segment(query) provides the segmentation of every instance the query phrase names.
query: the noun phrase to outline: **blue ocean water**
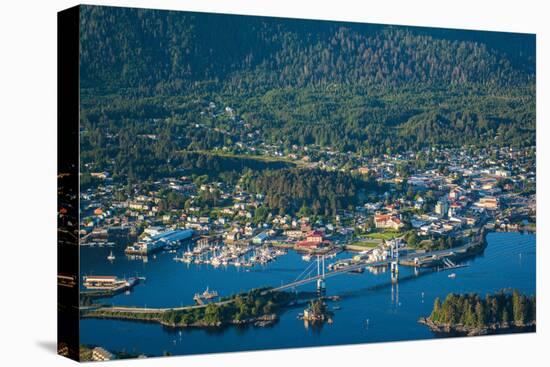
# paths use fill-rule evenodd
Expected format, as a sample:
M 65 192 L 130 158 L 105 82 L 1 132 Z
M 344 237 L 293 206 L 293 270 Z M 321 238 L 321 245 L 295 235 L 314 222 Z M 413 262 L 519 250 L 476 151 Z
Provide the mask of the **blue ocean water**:
M 536 294 L 536 235 L 498 232 L 487 235 L 488 245 L 483 254 L 464 262 L 469 266 L 452 270 L 457 276 L 449 279 L 449 271 L 415 271 L 411 268 L 401 266 L 398 284 L 391 284 L 389 271 L 376 274 L 366 271 L 361 274 L 346 274 L 327 279 L 327 295 L 340 295 L 342 300 L 329 304 L 341 306 L 335 311 L 334 322 L 317 327 L 307 327 L 297 317 L 302 308 L 289 309 L 282 314 L 279 321 L 272 327 L 230 327 L 219 330 L 205 329 L 170 329 L 157 324 L 129 321 L 89 319 L 81 319 L 81 344 L 100 345 L 110 350 L 155 356 L 168 352 L 174 355 L 345 344 L 436 338 L 431 331 L 417 322 L 418 318 L 429 315 L 436 297 L 444 298 L 448 293 L 476 292 L 481 295 L 508 288 L 514 288 L 528 294 Z M 145 276 L 148 281 L 136 287 L 128 294 L 122 294 L 105 301 L 113 304 L 154 307 L 166 307 L 193 304 L 192 296 L 208 287 L 217 291 L 223 296 L 262 286 L 276 286 L 295 279 L 309 264 L 303 261 L 300 255 L 292 251 L 263 267 L 246 269 L 231 267 L 214 268 L 208 265 L 185 264 L 173 261 L 175 254 L 161 253 L 146 261 L 128 259 L 123 252 L 123 245 L 113 248 L 81 248 L 81 275 Z M 117 259 L 112 264 L 105 259 L 112 249 Z M 299 289 L 313 291 L 316 285 L 310 284 Z M 338 257 L 350 257 L 349 253 Z

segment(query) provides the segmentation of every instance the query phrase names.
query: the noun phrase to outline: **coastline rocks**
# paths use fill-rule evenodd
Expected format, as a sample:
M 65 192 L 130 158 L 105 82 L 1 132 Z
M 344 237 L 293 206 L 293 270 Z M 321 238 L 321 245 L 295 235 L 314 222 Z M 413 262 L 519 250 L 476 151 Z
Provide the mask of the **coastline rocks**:
M 466 326 L 459 324 L 455 325 L 435 323 L 428 318 L 423 317 L 418 320 L 419 323 L 427 326 L 434 332 L 443 336 L 476 336 L 489 335 L 503 333 L 528 332 L 536 330 L 536 322 L 534 321 L 526 324 L 518 325 L 514 323 L 501 323 L 489 325 L 485 327 L 479 328 L 466 327 Z
M 239 326 L 243 326 L 251 324 L 256 327 L 266 327 L 272 325 L 278 321 L 278 316 L 275 314 L 269 314 L 260 316 L 246 319 L 238 320 L 233 320 L 225 322 L 208 323 L 200 321 L 188 324 L 182 323 L 178 324 L 170 323 L 159 321 L 162 325 L 167 327 L 174 328 L 219 328 L 230 325 Z

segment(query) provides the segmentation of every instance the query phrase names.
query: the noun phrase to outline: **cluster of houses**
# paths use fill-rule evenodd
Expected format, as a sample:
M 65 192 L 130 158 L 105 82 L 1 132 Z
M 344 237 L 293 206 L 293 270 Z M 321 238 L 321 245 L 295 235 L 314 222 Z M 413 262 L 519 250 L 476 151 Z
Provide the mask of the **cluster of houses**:
M 264 195 L 248 193 L 239 186 L 217 181 L 200 183 L 187 176 L 160 179 L 145 190 L 137 185 L 131 195 L 120 195 L 125 186 L 113 182 L 108 172 L 94 172 L 93 176 L 100 180 L 100 184 L 81 193 L 82 222 L 81 229 L 82 234 L 118 227 L 131 227 L 139 234 L 145 228 L 157 225 L 166 227 L 191 229 L 199 234 L 219 236 L 229 243 L 249 242 L 260 245 L 272 241 L 293 242 L 297 247 L 312 248 L 325 246 L 330 242 L 327 237 L 345 238 L 357 232 L 388 231 L 397 232 L 415 230 L 419 236 L 434 236 L 449 235 L 489 220 L 512 227 L 515 217 L 534 217 L 534 195 L 522 195 L 523 190 L 536 182 L 531 148 L 523 150 L 501 148 L 478 152 L 474 156 L 461 149 L 428 150 L 418 153 L 387 155 L 373 159 L 354 157 L 354 168 L 348 156 L 345 167 L 341 165 L 340 154 L 325 147 L 322 154 L 317 153 L 322 159 L 312 162 L 327 169 L 345 169 L 374 178 L 389 188 L 387 192 L 368 196 L 368 202 L 350 210 L 342 210 L 333 218 L 315 219 L 314 223 L 307 217 L 269 214 L 266 218 L 255 218 L 256 210 L 264 205 Z M 166 197 L 172 191 L 185 198 L 185 206 L 181 203 L 175 208 L 166 208 Z M 413 162 L 421 153 L 434 162 L 425 169 L 416 167 Z M 206 195 L 215 196 L 220 204 L 204 209 L 199 198 Z M 409 165 L 407 171 L 400 168 L 405 164 Z M 233 113 L 226 109 L 224 113 Z M 405 188 L 396 188 L 406 184 Z

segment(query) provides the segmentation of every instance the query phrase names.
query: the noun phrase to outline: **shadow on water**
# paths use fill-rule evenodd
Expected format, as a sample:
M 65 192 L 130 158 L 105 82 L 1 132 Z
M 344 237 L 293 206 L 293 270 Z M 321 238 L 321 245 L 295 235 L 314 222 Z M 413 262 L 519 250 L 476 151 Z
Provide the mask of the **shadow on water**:
M 263 269 L 259 268 L 255 269 L 249 269 L 249 271 L 247 272 L 254 273 L 268 273 L 287 272 L 294 273 L 299 272 L 303 270 L 303 268 L 299 268 L 295 267 L 296 268 L 292 268 L 288 267 L 290 268 L 273 268 Z
M 385 282 L 372 286 L 351 291 L 342 292 L 337 295 L 342 298 L 351 298 L 362 297 L 373 292 L 389 288 L 391 288 L 394 283 L 390 280 L 390 281 Z M 401 284 L 416 280 L 421 277 L 433 274 L 439 272 L 435 270 L 424 270 L 415 275 L 415 274 L 410 275 L 402 277 L 399 277 L 398 283 Z

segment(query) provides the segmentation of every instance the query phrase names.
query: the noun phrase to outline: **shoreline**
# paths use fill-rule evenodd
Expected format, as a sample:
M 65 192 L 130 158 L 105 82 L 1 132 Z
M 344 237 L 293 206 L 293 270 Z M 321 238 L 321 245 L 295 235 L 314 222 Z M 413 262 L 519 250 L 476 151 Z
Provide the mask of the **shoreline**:
M 178 324 L 166 322 L 162 320 L 159 316 L 147 318 L 141 318 L 134 315 L 122 315 L 124 314 L 114 315 L 103 314 L 95 315 L 81 315 L 81 319 L 102 319 L 119 320 L 135 322 L 154 323 L 161 325 L 168 328 L 177 329 L 189 328 L 204 329 L 221 329 L 225 327 L 251 325 L 257 327 L 266 327 L 275 324 L 279 319 L 277 314 L 273 313 L 245 319 L 241 320 L 232 320 L 214 323 L 196 322 L 188 324 L 184 323 Z
M 176 322 L 172 322 L 165 318 L 167 314 L 184 311 L 176 309 L 153 309 L 139 312 L 131 310 L 126 310 L 122 311 L 118 310 L 101 309 L 81 310 L 80 319 L 90 318 L 103 319 L 124 320 L 138 322 L 156 323 L 169 328 L 207 328 L 218 329 L 231 326 L 237 326 L 252 325 L 256 327 L 266 327 L 275 324 L 279 319 L 279 315 L 289 309 L 294 307 L 298 307 L 308 302 L 311 298 L 312 294 L 304 291 L 295 298 L 291 300 L 282 299 L 280 304 L 276 304 L 273 311 L 254 316 L 238 319 L 233 316 L 231 319 L 219 320 L 215 322 L 207 322 L 202 319 L 188 323 L 182 321 Z M 223 301 L 224 306 L 236 300 L 232 299 L 233 300 Z M 195 309 L 206 309 L 208 305 L 202 306 Z M 214 303 L 210 305 L 222 306 L 222 302 L 217 304 Z M 187 312 L 192 309 L 188 309 L 183 312 Z M 284 295 L 289 293 L 279 293 Z
M 516 333 L 532 332 L 536 332 L 536 321 L 531 322 L 523 325 L 517 325 L 514 323 L 502 323 L 492 324 L 482 328 L 469 328 L 462 325 L 438 324 L 433 322 L 425 317 L 418 319 L 418 323 L 426 326 L 438 336 L 444 337 L 465 336 L 477 336 Z

